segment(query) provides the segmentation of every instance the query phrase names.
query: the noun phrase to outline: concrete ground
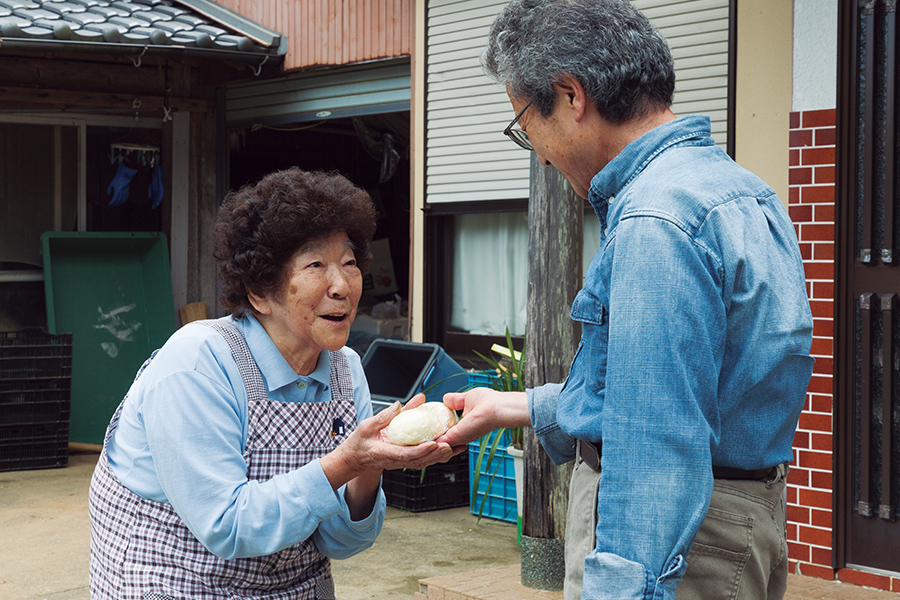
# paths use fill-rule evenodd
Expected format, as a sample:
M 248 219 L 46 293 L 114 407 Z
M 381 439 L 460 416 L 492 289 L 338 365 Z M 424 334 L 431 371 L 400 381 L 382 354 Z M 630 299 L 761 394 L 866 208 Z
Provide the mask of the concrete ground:
M 474 517 L 466 507 L 415 514 L 389 507 L 383 532 L 372 549 L 350 559 L 332 563 L 339 600 L 446 600 L 462 598 L 491 600 L 562 599 L 562 593 L 529 591 L 518 583 L 520 559 L 514 524 Z M 97 455 L 93 453 L 72 453 L 67 468 L 0 473 L 0 600 L 89 600 L 87 577 L 89 550 L 89 526 L 86 494 Z M 900 594 L 884 592 L 814 578 L 791 576 L 787 600 L 826 598 L 846 600 L 900 600 Z

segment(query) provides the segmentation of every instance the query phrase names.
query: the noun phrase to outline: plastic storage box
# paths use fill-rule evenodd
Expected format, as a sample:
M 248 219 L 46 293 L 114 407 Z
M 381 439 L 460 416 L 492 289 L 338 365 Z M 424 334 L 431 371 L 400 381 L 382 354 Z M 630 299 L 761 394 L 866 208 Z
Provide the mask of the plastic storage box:
M 26 470 L 44 468 L 65 467 L 68 462 L 68 435 L 70 415 L 70 395 L 72 360 L 72 334 L 51 335 L 39 329 L 33 328 L 15 332 L 0 332 L 0 471 Z
M 428 343 L 418 343 L 396 340 L 376 339 L 369 347 L 362 359 L 362 363 L 370 390 L 374 412 L 376 413 L 397 401 L 405 403 L 419 392 L 425 392 L 427 401 L 440 401 L 445 393 L 464 390 L 468 383 L 468 373 L 436 344 Z
M 470 388 L 479 387 L 487 387 L 494 388 L 495 381 L 499 379 L 493 370 L 485 370 L 483 371 L 472 371 L 468 373 L 468 384 Z
M 488 434 L 480 439 L 488 439 L 479 470 L 477 463 L 479 454 L 480 440 L 473 441 L 468 446 L 470 510 L 472 514 L 513 523 L 517 522 L 518 515 L 514 458 L 505 451 L 509 444 L 509 435 L 504 432 L 492 460 L 488 462 L 490 449 L 497 431 Z M 479 473 L 478 489 L 474 491 L 475 472 Z
M 493 460 L 488 463 L 490 449 L 496 435 L 495 431 L 469 444 L 468 451 L 469 455 L 470 507 L 472 514 L 509 522 L 516 523 L 518 514 L 516 491 L 515 466 L 514 458 L 505 451 L 510 443 L 509 433 L 505 432 L 498 443 Z M 498 377 L 493 370 L 471 371 L 468 375 L 469 387 L 494 387 Z M 487 440 L 480 470 L 477 465 L 481 440 Z M 476 470 L 479 474 L 478 489 L 473 491 Z
M 424 475 L 420 469 L 401 469 L 384 471 L 382 485 L 388 506 L 418 512 L 467 506 L 469 502 L 468 456 L 467 452 L 463 452 L 444 463 L 438 463 L 424 468 Z

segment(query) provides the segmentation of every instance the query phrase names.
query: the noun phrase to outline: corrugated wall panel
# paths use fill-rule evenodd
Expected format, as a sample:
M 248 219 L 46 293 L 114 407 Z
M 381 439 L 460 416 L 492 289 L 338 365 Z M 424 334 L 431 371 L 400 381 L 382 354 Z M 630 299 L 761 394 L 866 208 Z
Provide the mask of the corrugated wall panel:
M 675 61 L 676 71 L 676 86 L 672 109 L 676 116 L 698 113 L 710 115 L 713 140 L 725 149 L 727 139 L 729 15 L 729 0 L 632 0 L 633 4 L 647 15 L 668 41 Z
M 514 115 L 504 90 L 484 75 L 479 60 L 492 21 L 507 2 L 503 0 L 428 0 L 426 52 L 426 201 L 430 203 L 483 200 L 520 199 L 529 196 L 529 155 L 502 136 L 502 131 Z M 713 138 L 724 147 L 727 140 L 729 0 L 633 0 L 634 4 L 647 15 L 669 41 L 676 64 L 676 90 L 672 109 L 677 116 L 703 112 L 711 117 Z
M 286 71 L 313 66 L 339 65 L 379 59 L 411 55 L 412 0 L 215 0 L 220 4 L 260 24 L 279 32 L 288 39 L 284 67 Z
M 226 120 L 231 127 L 244 127 L 258 123 L 279 124 L 358 115 L 409 110 L 411 97 L 410 82 L 410 62 L 404 58 L 349 66 L 292 73 L 280 78 L 234 84 L 226 88 Z

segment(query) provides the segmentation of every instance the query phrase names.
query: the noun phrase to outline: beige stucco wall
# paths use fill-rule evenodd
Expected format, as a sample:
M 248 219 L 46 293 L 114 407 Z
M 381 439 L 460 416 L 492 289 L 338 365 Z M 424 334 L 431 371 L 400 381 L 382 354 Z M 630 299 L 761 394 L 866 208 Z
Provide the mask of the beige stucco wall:
M 781 0 L 745 0 L 737 2 L 736 102 L 735 111 L 735 158 L 738 163 L 758 175 L 772 187 L 786 206 L 788 198 L 789 141 L 789 118 L 791 109 L 792 81 L 792 32 L 793 12 L 792 3 Z

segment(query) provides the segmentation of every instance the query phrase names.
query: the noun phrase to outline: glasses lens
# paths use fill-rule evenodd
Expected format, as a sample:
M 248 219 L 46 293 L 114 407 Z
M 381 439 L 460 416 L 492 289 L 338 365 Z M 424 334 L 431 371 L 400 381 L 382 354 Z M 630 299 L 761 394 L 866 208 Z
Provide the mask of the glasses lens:
M 526 131 L 519 129 L 511 129 L 506 132 L 510 139 L 525 150 L 532 150 L 532 147 Z

